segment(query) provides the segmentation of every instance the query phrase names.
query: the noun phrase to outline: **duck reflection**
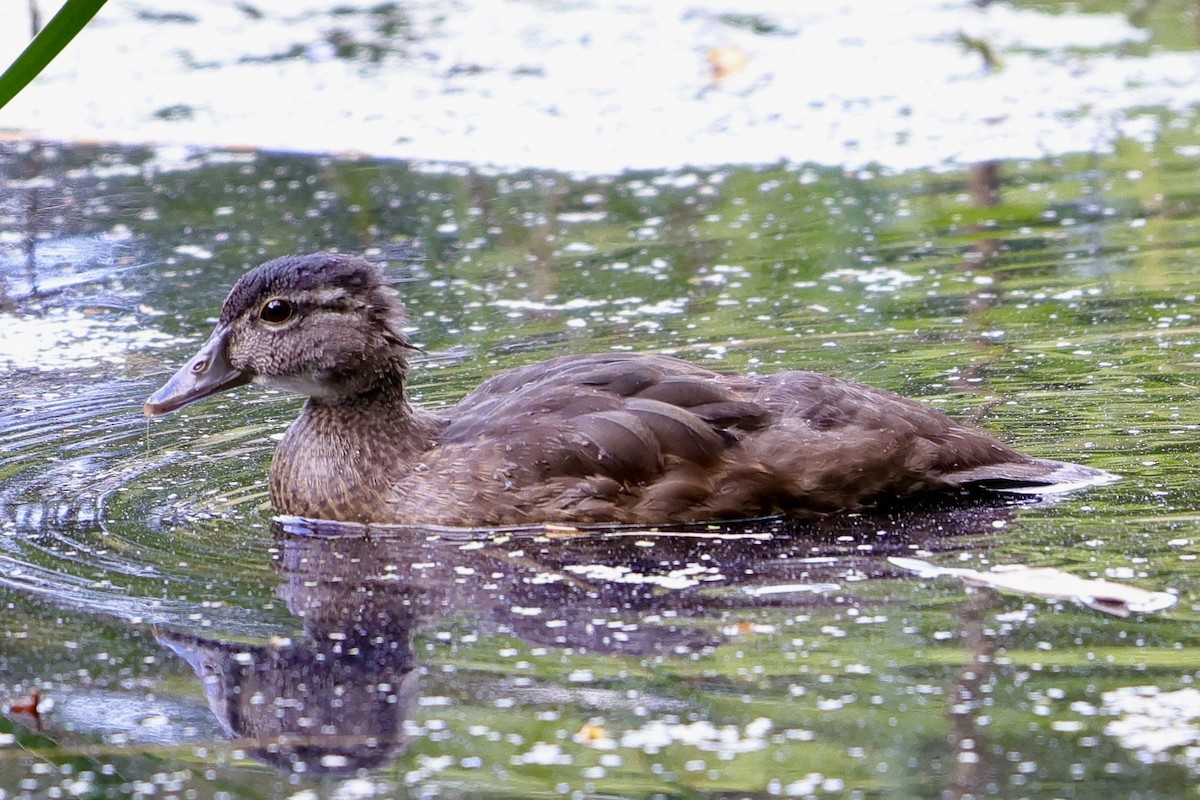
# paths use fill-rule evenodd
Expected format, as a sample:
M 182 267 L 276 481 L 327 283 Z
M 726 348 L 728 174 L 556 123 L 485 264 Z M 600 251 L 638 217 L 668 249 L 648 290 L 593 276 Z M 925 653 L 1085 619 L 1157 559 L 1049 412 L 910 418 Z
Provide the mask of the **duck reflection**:
M 262 646 L 215 640 L 174 632 L 158 632 L 158 640 L 188 662 L 202 682 L 212 712 L 231 736 L 245 740 L 248 755 L 265 763 L 299 772 L 339 772 L 373 768 L 387 763 L 406 742 L 404 722 L 411 718 L 416 696 L 416 679 L 410 642 L 411 620 L 379 617 L 377 633 L 350 625 L 349 630 L 306 628 L 309 638 L 299 642 L 273 642 Z
M 211 709 L 231 736 L 246 740 L 247 753 L 263 762 L 300 772 L 346 772 L 380 766 L 404 749 L 416 727 L 409 724 L 419 692 L 412 645 L 414 630 L 453 618 L 479 625 L 479 631 L 514 636 L 529 644 L 598 653 L 679 655 L 722 645 L 728 634 L 710 625 L 688 625 L 729 610 L 853 603 L 862 581 L 892 576 L 886 555 L 985 546 L 977 537 L 1004 526 L 1012 513 L 1011 505 L 835 516 L 799 531 L 792 522 L 766 521 L 741 526 L 652 529 L 613 528 L 587 531 L 562 527 L 478 532 L 423 528 L 363 528 L 287 518 L 276 523 L 277 565 L 284 579 L 277 592 L 302 623 L 304 638 L 253 645 L 160 631 L 159 640 L 189 663 L 204 684 Z

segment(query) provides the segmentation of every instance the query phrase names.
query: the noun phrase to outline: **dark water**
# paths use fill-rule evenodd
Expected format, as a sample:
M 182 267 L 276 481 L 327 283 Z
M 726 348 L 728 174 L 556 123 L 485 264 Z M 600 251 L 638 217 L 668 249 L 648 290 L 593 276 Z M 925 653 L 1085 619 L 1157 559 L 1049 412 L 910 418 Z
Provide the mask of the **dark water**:
M 0 151 L 0 699 L 17 707 L 0 720 L 0 797 L 1114 797 L 1192 797 L 1200 766 L 1197 490 L 1194 484 L 1200 356 L 1195 252 L 1200 226 L 1195 118 L 1178 117 L 1152 147 L 1130 143 L 1111 155 L 983 165 L 962 174 L 848 174 L 825 168 L 729 169 L 584 180 L 542 173 L 418 172 L 400 163 L 263 154 L 7 144 Z M 228 286 L 248 266 L 279 254 L 326 247 L 387 259 L 427 353 L 411 382 L 420 403 L 449 404 L 493 372 L 565 352 L 664 351 L 728 370 L 812 368 L 906 393 L 980 424 L 1033 454 L 1088 463 L 1123 475 L 1121 482 L 1047 503 L 834 518 L 813 529 L 774 523 L 674 531 L 335 532 L 271 518 L 264 480 L 274 442 L 299 406 L 295 398 L 245 388 L 147 425 L 140 403 L 205 337 Z M 888 564 L 890 554 L 973 568 L 1023 562 L 1179 594 L 1173 609 L 1127 620 L 1076 606 L 915 578 Z M 36 686 L 43 714 L 21 713 Z

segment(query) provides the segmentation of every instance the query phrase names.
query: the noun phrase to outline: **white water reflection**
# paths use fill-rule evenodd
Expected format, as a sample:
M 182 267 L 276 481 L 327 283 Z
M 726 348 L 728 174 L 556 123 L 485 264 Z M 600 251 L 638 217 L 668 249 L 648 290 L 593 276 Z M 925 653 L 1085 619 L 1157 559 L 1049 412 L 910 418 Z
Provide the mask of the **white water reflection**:
M 5 125 L 48 138 L 238 146 L 372 155 L 600 174 L 638 168 L 789 161 L 902 169 L 1110 148 L 1117 139 L 1154 137 L 1160 122 L 1147 108 L 1183 109 L 1200 102 L 1200 56 L 1145 46 L 1149 34 L 1118 14 L 1047 13 L 997 4 L 919 0 L 898 6 L 881 0 L 857 0 L 834 5 L 761 0 L 750 5 L 719 0 L 578 3 L 435 1 L 380 5 L 374 0 L 264 0 L 235 4 L 155 3 L 152 10 L 131 0 L 113 0 L 41 78 L 5 110 Z M 9 61 L 26 44 L 26 24 L 0 25 L 0 60 Z M 737 53 L 728 75 L 715 78 L 709 61 L 715 51 Z
M 51 309 L 41 316 L 0 313 L 0 374 L 27 369 L 52 372 L 67 368 L 92 369 L 102 368 L 106 365 L 124 365 L 131 352 L 166 346 L 178 340 L 159 331 L 145 328 L 143 321 L 137 314 L 110 314 L 94 315 L 84 311 L 68 309 Z

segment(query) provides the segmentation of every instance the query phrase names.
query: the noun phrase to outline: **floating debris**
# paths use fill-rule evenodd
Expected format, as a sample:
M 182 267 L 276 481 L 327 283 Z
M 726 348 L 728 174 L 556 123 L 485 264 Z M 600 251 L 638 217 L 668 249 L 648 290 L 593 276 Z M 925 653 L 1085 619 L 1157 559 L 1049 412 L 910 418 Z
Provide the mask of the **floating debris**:
M 17 716 L 29 717 L 34 721 L 36 730 L 41 731 L 42 723 L 42 717 L 40 709 L 42 701 L 39 689 L 35 687 L 30 690 L 27 697 L 15 701 L 7 705 L 5 709 L 6 713 Z
M 1097 579 L 1085 579 L 1052 567 L 1029 567 L 1022 565 L 999 565 L 986 572 L 964 568 L 943 568 L 922 560 L 902 557 L 889 557 L 889 563 L 914 572 L 923 577 L 957 577 L 970 586 L 986 587 L 997 590 L 1073 601 L 1090 608 L 1123 617 L 1136 613 L 1153 613 L 1173 606 L 1178 598 L 1170 593 L 1149 591 L 1138 587 Z
M 1196 750 L 1200 741 L 1200 690 L 1190 687 L 1174 691 L 1162 691 L 1158 686 L 1131 686 L 1103 693 L 1103 711 L 1120 716 L 1105 726 L 1105 734 L 1114 737 L 1126 748 L 1136 752 L 1141 763 L 1169 762 L 1182 747 L 1182 759 L 1194 766 L 1200 751 Z
M 717 46 L 707 52 L 707 58 L 710 68 L 710 73 L 714 84 L 719 84 L 725 79 L 746 69 L 749 60 L 745 52 L 739 47 L 735 45 Z

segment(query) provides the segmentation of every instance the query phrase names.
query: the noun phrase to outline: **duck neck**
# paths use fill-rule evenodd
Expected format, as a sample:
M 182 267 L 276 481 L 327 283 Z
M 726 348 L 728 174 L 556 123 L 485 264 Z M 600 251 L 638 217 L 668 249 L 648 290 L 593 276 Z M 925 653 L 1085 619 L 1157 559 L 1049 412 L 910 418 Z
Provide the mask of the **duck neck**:
M 351 421 L 361 417 L 369 417 L 371 429 L 389 422 L 401 431 L 420 415 L 420 411 L 412 406 L 407 398 L 405 373 L 399 371 L 383 374 L 369 387 L 356 393 L 330 398 L 315 396 L 309 398 L 302 411 L 302 415 L 315 415 L 332 420 L 342 420 Z
M 371 388 L 352 396 L 330 400 L 310 398 L 303 409 L 298 423 L 307 418 L 325 434 L 351 441 L 366 454 L 385 452 L 393 458 L 426 450 L 434 444 L 442 424 L 432 415 L 412 405 L 407 398 L 405 372 L 398 370 L 382 376 Z
M 330 400 L 310 398 L 279 444 L 271 467 L 270 484 L 273 503 L 280 513 L 323 519 L 356 521 L 364 509 L 385 501 L 391 481 L 406 472 L 405 464 L 415 464 L 419 454 L 434 446 L 444 421 L 411 405 L 406 396 L 403 372 L 385 377 L 367 390 L 352 396 Z

